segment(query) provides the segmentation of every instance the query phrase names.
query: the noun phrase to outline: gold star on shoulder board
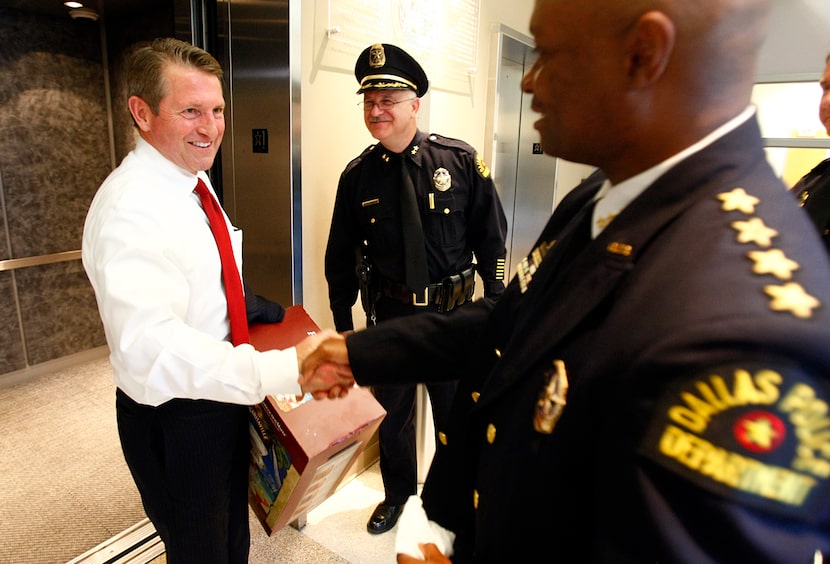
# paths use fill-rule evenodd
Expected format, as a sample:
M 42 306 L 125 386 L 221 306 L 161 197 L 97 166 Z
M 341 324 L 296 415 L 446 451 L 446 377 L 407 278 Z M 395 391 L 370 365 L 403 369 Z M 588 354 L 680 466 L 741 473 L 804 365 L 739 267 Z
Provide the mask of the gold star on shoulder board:
M 800 265 L 796 262 L 787 258 L 783 251 L 779 249 L 773 249 L 768 251 L 752 251 L 748 253 L 749 258 L 754 261 L 753 272 L 760 275 L 767 274 L 771 274 L 781 280 L 788 280 L 792 278 L 792 273 L 800 268 Z
M 723 201 L 722 209 L 725 211 L 740 211 L 747 215 L 754 213 L 754 208 L 761 200 L 748 194 L 743 188 L 738 187 L 729 192 L 723 193 L 717 196 L 719 200 Z
M 812 310 L 818 308 L 820 303 L 817 299 L 807 293 L 801 285 L 793 281 L 782 286 L 768 285 L 763 289 L 772 299 L 770 305 L 771 309 L 778 311 L 789 311 L 795 316 L 806 320 L 812 316 Z
M 760 218 L 753 218 L 746 221 L 735 221 L 730 224 L 739 234 L 737 239 L 741 243 L 755 243 L 761 247 L 769 247 L 774 237 L 778 235 L 778 231 L 768 227 L 764 223 Z

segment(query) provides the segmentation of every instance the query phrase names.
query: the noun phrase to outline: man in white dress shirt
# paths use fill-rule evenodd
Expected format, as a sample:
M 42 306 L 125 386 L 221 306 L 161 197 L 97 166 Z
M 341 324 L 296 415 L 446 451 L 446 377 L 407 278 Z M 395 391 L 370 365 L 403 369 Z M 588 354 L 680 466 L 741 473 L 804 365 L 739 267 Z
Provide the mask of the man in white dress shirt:
M 147 513 L 164 542 L 168 563 L 247 563 L 250 541 L 247 501 L 248 436 L 246 406 L 261 402 L 267 394 L 300 394 L 327 389 L 331 382 L 298 381 L 298 364 L 327 332 L 311 337 L 291 349 L 259 352 L 248 344 L 232 345 L 229 341 L 229 315 L 217 246 L 195 188 L 200 179 L 213 191 L 208 175 L 225 131 L 221 66 L 208 52 L 174 39 L 159 39 L 135 50 L 127 68 L 128 106 L 138 133 L 136 146 L 102 184 L 91 205 L 85 224 L 82 246 L 83 264 L 95 292 L 108 343 L 115 377 L 118 425 L 122 448 Z M 242 234 L 225 216 L 241 277 Z

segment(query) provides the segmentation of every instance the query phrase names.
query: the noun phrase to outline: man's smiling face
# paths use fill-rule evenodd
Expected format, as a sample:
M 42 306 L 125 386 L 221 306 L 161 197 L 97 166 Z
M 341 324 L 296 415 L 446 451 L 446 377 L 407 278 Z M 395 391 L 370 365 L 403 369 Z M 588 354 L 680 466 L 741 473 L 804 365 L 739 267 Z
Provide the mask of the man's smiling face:
M 219 79 L 212 74 L 172 63 L 165 68 L 166 92 L 160 103 L 158 115 L 154 115 L 148 108 L 146 122 L 140 125 L 146 139 L 165 157 L 180 167 L 194 173 L 210 168 L 219 149 L 225 129 L 224 111 L 225 103 Z

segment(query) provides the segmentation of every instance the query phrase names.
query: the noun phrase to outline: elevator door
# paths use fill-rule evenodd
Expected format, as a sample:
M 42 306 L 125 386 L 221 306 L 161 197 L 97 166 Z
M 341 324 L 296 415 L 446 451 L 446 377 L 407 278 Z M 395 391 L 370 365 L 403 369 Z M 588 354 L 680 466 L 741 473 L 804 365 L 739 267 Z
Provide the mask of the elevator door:
M 538 116 L 531 108 L 532 96 L 521 91 L 521 79 L 534 63 L 536 57 L 530 39 L 517 33 L 503 30 L 497 33 L 498 53 L 492 124 L 493 153 L 491 158 L 494 178 L 508 219 L 507 248 L 507 263 L 510 277 L 514 276 L 516 264 L 528 254 L 549 218 L 554 207 L 569 190 L 590 173 L 593 168 L 544 155 L 539 144 L 539 135 L 532 125 Z
M 222 149 L 223 205 L 231 218 L 244 232 L 244 279 L 256 293 L 287 306 L 302 302 L 301 285 L 297 284 L 300 246 L 299 184 L 295 181 L 292 161 L 299 138 L 299 132 L 292 132 L 292 113 L 296 112 L 294 95 L 290 45 L 294 37 L 289 21 L 292 16 L 288 0 L 262 0 L 255 2 L 240 0 L 217 1 L 217 52 L 225 70 L 228 87 L 225 134 Z

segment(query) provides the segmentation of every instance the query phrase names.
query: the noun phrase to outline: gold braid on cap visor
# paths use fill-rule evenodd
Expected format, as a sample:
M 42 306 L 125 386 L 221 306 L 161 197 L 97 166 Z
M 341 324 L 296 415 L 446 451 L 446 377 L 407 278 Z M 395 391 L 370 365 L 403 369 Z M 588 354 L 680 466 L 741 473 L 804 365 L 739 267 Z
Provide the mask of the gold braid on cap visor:
M 418 90 L 417 86 L 412 82 L 400 77 L 393 75 L 368 75 L 361 80 L 361 88 L 362 90 L 367 82 L 386 79 L 393 82 L 381 82 L 371 86 L 375 88 L 411 88 L 417 92 Z

